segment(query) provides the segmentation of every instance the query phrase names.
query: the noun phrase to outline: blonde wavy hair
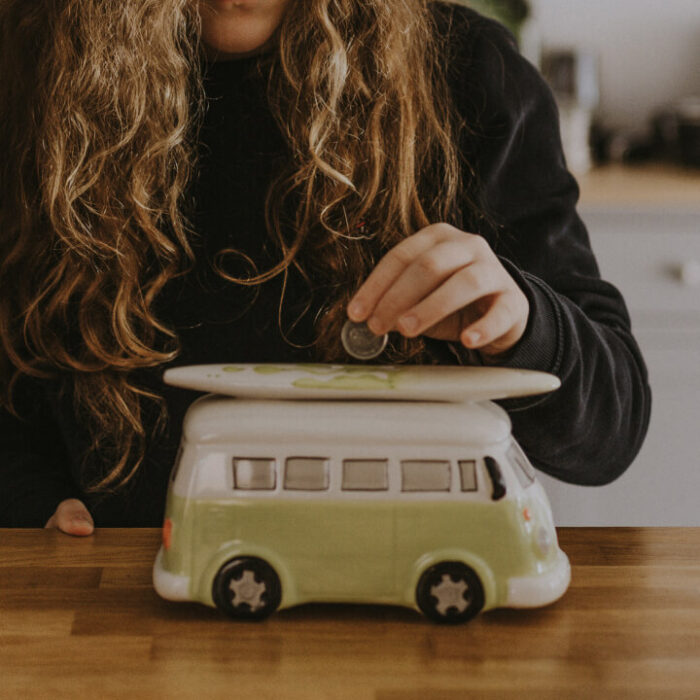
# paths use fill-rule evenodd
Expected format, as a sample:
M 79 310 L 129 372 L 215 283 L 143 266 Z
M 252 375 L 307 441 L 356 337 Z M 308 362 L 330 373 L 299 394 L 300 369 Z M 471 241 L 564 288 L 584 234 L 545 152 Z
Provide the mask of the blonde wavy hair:
M 198 135 L 206 109 L 200 10 L 195 0 L 4 0 L 0 6 L 0 264 L 0 387 L 3 404 L 13 410 L 13 389 L 20 376 L 71 379 L 76 411 L 89 425 L 94 450 L 110 463 L 110 470 L 90 488 L 95 491 L 115 490 L 128 482 L 142 463 L 147 438 L 143 420 L 146 400 L 160 403 L 161 425 L 165 414 L 162 398 L 135 381 L 136 370 L 168 363 L 178 355 L 177 335 L 155 315 L 155 300 L 168 281 L 186 272 L 193 258 L 186 192 L 196 172 Z M 460 190 L 460 165 L 455 145 L 456 125 L 440 60 L 441 44 L 427 0 L 293 0 L 275 36 L 274 50 L 260 57 L 259 68 L 267 80 L 269 105 L 292 153 L 287 170 L 269 185 L 266 226 L 279 251 L 279 262 L 270 269 L 242 278 L 227 274 L 223 250 L 216 269 L 234 284 L 257 285 L 296 266 L 309 282 L 329 284 L 335 293 L 316 317 L 316 354 L 320 360 L 345 360 L 337 339 L 349 298 L 386 250 L 427 224 L 451 219 Z M 420 339 L 394 345 L 394 361 L 417 361 L 426 356 Z M 287 203 L 294 202 L 294 220 L 286 226 L 281 213 Z

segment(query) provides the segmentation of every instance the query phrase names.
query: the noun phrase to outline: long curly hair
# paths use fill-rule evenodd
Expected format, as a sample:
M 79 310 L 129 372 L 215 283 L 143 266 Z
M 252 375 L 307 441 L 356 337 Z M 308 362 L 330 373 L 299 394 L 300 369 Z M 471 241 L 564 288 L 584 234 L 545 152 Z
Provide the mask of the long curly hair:
M 170 362 L 178 353 L 177 335 L 155 315 L 155 299 L 169 280 L 186 272 L 193 259 L 187 189 L 196 172 L 198 135 L 206 109 L 200 8 L 195 0 L 36 0 L 4 0 L 0 5 L 0 248 L 0 394 L 3 404 L 13 410 L 13 388 L 20 376 L 70 378 L 76 411 L 89 425 L 94 450 L 109 456 L 110 470 L 90 488 L 96 491 L 115 489 L 129 481 L 142 462 L 145 448 L 144 403 L 159 402 L 161 419 L 166 415 L 161 397 L 134 381 L 135 370 Z M 260 56 L 259 67 L 267 79 L 269 105 L 292 153 L 287 169 L 269 185 L 267 227 L 280 252 L 278 264 L 243 279 L 229 274 L 222 262 L 218 272 L 235 284 L 257 285 L 296 266 L 311 284 L 321 279 L 335 291 L 316 318 L 316 354 L 321 361 L 345 359 L 337 341 L 347 302 L 382 254 L 400 240 L 432 222 L 451 220 L 460 190 L 460 165 L 455 143 L 456 125 L 440 60 L 440 43 L 428 0 L 292 0 L 274 39 L 274 50 Z M 420 339 L 396 343 L 393 360 L 420 361 L 425 351 Z M 293 204 L 292 222 L 282 215 Z

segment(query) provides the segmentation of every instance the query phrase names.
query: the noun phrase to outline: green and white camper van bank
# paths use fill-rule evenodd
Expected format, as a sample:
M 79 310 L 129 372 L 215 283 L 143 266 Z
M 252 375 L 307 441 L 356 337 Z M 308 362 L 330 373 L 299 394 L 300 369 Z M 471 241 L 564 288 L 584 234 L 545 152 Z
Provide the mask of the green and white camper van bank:
M 212 393 L 195 401 L 186 415 L 180 452 L 171 476 L 161 548 L 154 564 L 154 585 L 160 596 L 173 601 L 198 601 L 241 619 L 262 619 L 278 609 L 313 601 L 395 604 L 415 608 L 437 622 L 462 623 L 481 611 L 499 607 L 530 607 L 546 605 L 562 596 L 570 581 L 570 563 L 558 545 L 549 502 L 528 461 L 512 437 L 508 415 L 489 399 L 537 394 L 558 388 L 558 379 L 544 373 L 497 368 L 333 365 L 209 365 L 168 370 L 164 380 L 171 384 Z

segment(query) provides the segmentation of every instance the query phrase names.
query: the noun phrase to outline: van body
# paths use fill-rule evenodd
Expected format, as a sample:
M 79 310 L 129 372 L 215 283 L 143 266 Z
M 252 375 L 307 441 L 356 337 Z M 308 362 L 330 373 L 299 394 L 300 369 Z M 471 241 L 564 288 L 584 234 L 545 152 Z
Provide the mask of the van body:
M 191 405 L 184 423 L 181 447 L 169 485 L 162 545 L 154 566 L 154 586 L 168 600 L 195 601 L 219 608 L 233 617 L 261 619 L 275 610 L 313 601 L 395 604 L 418 609 L 438 622 L 463 622 L 482 610 L 500 607 L 530 607 L 548 604 L 563 595 L 571 579 L 568 558 L 559 548 L 549 503 L 524 453 L 514 441 L 507 413 L 491 401 L 474 402 L 252 399 L 207 394 Z

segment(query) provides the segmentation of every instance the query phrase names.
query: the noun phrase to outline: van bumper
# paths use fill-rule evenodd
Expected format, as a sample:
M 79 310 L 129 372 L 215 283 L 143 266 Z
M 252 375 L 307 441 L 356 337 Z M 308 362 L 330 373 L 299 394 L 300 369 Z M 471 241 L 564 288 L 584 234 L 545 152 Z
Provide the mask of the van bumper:
M 156 591 L 159 595 L 165 599 L 175 601 L 182 601 L 191 600 L 189 593 L 189 587 L 190 577 L 174 574 L 166 570 L 163 566 L 163 547 L 161 546 L 156 557 L 153 568 L 153 584 Z
M 513 577 L 508 580 L 508 596 L 504 606 L 518 608 L 537 607 L 546 605 L 555 601 L 562 596 L 569 586 L 571 575 L 571 570 L 568 558 L 564 552 L 559 550 L 556 562 L 552 569 L 541 575 L 526 577 Z

